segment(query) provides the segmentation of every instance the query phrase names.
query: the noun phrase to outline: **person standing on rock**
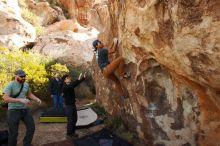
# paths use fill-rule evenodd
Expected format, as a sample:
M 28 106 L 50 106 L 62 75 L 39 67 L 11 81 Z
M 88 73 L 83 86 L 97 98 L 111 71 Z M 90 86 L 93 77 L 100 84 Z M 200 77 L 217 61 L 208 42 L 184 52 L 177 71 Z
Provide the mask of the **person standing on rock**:
M 60 113 L 63 109 L 63 105 L 62 94 L 62 90 L 63 82 L 60 78 L 60 76 L 57 72 L 54 76 L 54 77 L 51 82 L 50 90 L 51 94 L 51 98 L 53 98 L 53 105 L 54 111 L 58 111 L 59 108 Z
M 65 100 L 65 107 L 67 118 L 67 133 L 67 138 L 77 138 L 78 136 L 75 132 L 76 125 L 77 119 L 77 111 L 75 101 L 76 103 L 75 96 L 74 88 L 79 85 L 82 81 L 84 81 L 86 77 L 86 73 L 85 72 L 83 76 L 81 72 L 77 80 L 73 81 L 69 75 L 67 75 L 64 77 L 63 92 L 63 96 Z
M 22 120 L 24 123 L 26 127 L 26 135 L 23 140 L 23 146 L 31 146 L 32 139 L 34 134 L 35 128 L 34 120 L 28 108 L 28 105 L 31 99 L 39 104 L 41 104 L 41 100 L 32 93 L 29 87 L 29 83 L 25 83 L 26 75 L 26 73 L 22 70 L 17 70 L 15 73 L 15 80 L 10 82 L 4 89 L 3 92 L 4 93 L 3 97 L 3 101 L 8 104 L 7 121 L 9 130 L 8 145 L 9 146 L 16 146 L 17 144 L 18 129 L 20 120 Z M 29 99 L 26 98 L 29 97 Z
M 97 58 L 99 68 L 100 68 L 104 76 L 105 77 L 115 82 L 116 86 L 116 90 L 117 89 L 121 99 L 125 99 L 128 98 L 125 93 L 119 80 L 120 79 L 121 80 L 124 78 L 129 78 L 131 73 L 125 72 L 125 62 L 123 57 L 119 57 L 114 60 L 111 62 L 109 62 L 108 55 L 116 52 L 116 49 L 118 42 L 117 38 L 115 38 L 114 37 L 113 42 L 109 50 L 106 48 L 104 48 L 104 44 L 99 40 L 97 40 L 93 41 L 93 44 L 94 50 L 97 54 L 98 60 Z M 115 74 L 116 70 L 117 71 L 119 75 L 119 79 L 117 77 Z

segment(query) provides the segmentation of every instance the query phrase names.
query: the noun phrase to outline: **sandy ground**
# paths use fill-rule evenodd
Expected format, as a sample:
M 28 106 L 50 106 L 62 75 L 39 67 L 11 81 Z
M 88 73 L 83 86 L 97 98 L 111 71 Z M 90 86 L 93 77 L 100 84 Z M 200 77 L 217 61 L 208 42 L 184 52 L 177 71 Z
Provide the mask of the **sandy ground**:
M 32 113 L 33 116 L 35 121 L 35 126 L 36 128 L 34 137 L 32 143 L 35 146 L 40 146 L 42 145 L 66 140 L 66 123 L 41 123 L 39 122 L 39 118 L 41 113 L 45 108 L 46 107 L 43 108 L 35 109 Z M 85 136 L 98 131 L 102 129 L 105 126 L 103 125 L 97 125 L 99 126 L 95 126 L 87 128 L 81 129 L 77 129 L 76 133 L 81 137 Z M 18 142 L 17 140 L 18 146 L 22 146 L 23 144 L 23 139 L 25 135 L 26 130 L 25 126 L 21 120 L 19 127 Z M 1 119 L 0 126 L 0 130 L 8 129 L 7 128 L 7 126 L 6 121 Z
M 45 144 L 57 142 L 66 140 L 66 123 L 40 123 L 39 120 L 40 112 L 38 112 L 34 114 L 35 123 L 36 127 L 35 134 L 32 143 L 35 146 L 40 146 Z M 81 137 L 95 132 L 101 130 L 104 126 L 105 125 L 100 125 L 98 126 L 91 127 L 89 128 L 81 129 L 77 129 L 76 133 Z M 19 128 L 18 145 L 18 146 L 22 146 L 23 140 L 23 138 L 25 134 L 25 127 L 23 123 L 21 123 Z

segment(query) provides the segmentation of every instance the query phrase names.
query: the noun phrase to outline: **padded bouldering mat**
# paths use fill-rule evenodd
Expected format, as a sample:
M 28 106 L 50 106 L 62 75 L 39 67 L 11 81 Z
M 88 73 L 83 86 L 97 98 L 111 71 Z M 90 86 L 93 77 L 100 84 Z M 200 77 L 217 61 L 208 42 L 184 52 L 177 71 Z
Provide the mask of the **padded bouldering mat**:
M 90 135 L 84 137 L 79 139 L 65 140 L 53 143 L 42 145 L 45 146 L 132 146 L 132 145 L 124 140 L 113 134 L 108 130 L 104 128 L 100 131 Z
M 67 122 L 67 118 L 65 113 L 64 111 L 62 112 L 56 112 L 52 109 L 50 109 L 46 111 L 41 114 L 40 118 L 40 122 L 47 123 Z M 96 121 L 98 117 L 96 113 L 90 108 L 86 108 L 88 109 L 84 109 L 77 111 L 78 116 L 78 120 L 77 121 L 76 126 L 86 126 Z
M 132 146 L 132 145 L 124 140 L 113 134 L 108 130 L 104 128 L 100 131 L 93 134 L 80 139 L 74 140 L 74 146 Z

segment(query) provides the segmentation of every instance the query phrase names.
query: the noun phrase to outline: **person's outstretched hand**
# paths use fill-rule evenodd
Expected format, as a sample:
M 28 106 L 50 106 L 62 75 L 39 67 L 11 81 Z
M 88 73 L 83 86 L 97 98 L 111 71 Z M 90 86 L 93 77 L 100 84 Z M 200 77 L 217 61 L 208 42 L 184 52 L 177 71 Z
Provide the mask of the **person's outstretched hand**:
M 78 80 L 81 80 L 82 79 L 82 75 L 83 75 L 81 72 L 78 78 Z
M 38 97 L 36 101 L 38 104 L 39 106 L 42 102 Z
M 118 38 L 114 37 L 116 38 L 113 38 L 113 43 L 116 45 L 118 42 Z

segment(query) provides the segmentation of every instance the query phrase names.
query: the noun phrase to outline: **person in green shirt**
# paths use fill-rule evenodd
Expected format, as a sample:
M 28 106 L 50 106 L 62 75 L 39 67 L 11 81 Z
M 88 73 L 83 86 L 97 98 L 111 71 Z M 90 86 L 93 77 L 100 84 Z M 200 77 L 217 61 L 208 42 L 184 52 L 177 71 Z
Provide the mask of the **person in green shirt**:
M 25 83 L 26 75 L 26 73 L 22 70 L 18 70 L 16 71 L 15 72 L 15 80 L 12 81 L 4 88 L 3 93 L 4 93 L 3 97 L 3 101 L 7 103 L 8 103 L 8 110 L 7 114 L 8 118 L 7 121 L 9 130 L 8 145 L 9 146 L 16 146 L 17 144 L 18 129 L 20 120 L 22 120 L 24 123 L 26 127 L 26 135 L 24 138 L 23 142 L 23 146 L 31 146 L 31 144 L 35 129 L 35 126 L 33 118 L 28 108 L 28 104 L 33 100 L 39 104 L 41 104 L 41 100 L 32 93 L 29 87 L 29 83 Z M 28 97 L 30 98 L 28 100 L 27 96 Z

